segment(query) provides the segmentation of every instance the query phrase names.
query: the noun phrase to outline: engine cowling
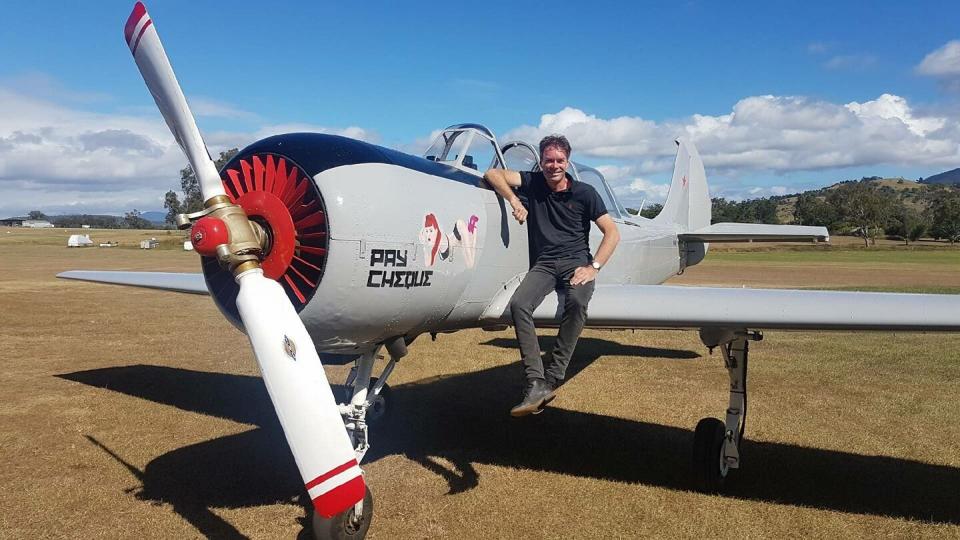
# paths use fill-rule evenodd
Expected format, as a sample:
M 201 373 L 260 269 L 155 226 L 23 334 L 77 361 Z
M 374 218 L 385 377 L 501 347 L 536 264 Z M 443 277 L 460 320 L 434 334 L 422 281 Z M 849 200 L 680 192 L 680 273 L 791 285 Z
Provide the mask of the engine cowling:
M 290 134 L 268 138 L 245 148 L 220 171 L 227 193 L 267 230 L 268 244 L 263 266 L 266 274 L 280 282 L 320 350 L 335 352 L 357 352 L 375 343 L 397 336 L 414 337 L 420 333 L 477 318 L 496 287 L 520 270 L 506 266 L 502 251 L 510 244 L 503 239 L 503 210 L 492 191 L 479 187 L 479 178 L 448 166 L 348 138 L 317 134 Z M 237 289 L 232 277 L 211 258 L 204 259 L 204 274 L 218 306 L 239 327 L 234 301 Z M 497 256 L 479 281 L 472 279 L 479 270 L 487 236 L 496 237 Z M 525 253 L 526 244 L 516 246 Z

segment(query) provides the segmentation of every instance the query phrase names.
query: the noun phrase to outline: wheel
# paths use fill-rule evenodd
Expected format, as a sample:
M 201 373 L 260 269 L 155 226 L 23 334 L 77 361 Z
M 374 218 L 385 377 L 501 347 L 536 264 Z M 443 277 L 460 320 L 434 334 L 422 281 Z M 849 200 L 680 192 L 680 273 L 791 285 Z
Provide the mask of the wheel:
M 377 396 L 372 396 L 368 393 L 368 401 L 370 401 L 370 405 L 367 410 L 366 420 L 369 425 L 374 426 L 382 424 L 388 419 L 391 412 L 390 397 L 391 399 L 391 390 L 389 385 L 385 383 Z M 352 388 L 348 386 L 343 391 L 343 403 L 349 403 L 352 397 Z M 373 388 L 379 379 L 375 377 L 371 377 L 369 388 Z
M 389 385 L 385 383 L 377 396 L 368 396 L 368 399 L 371 403 L 367 411 L 366 417 L 368 424 L 374 426 L 382 424 L 390 417 L 392 409 L 391 400 L 391 389 Z M 371 378 L 370 387 L 374 387 L 378 380 L 376 377 Z
M 725 424 L 716 418 L 704 418 L 699 421 L 694 434 L 693 461 L 695 480 L 699 489 L 707 493 L 714 493 L 720 490 L 724 484 L 730 468 L 725 462 L 723 452 L 726 430 Z
M 343 540 L 347 539 L 358 540 L 364 539 L 366 535 L 373 517 L 373 497 L 368 487 L 363 500 L 363 508 L 361 516 L 357 519 L 354 508 L 328 519 L 319 516 L 315 511 L 312 518 L 313 534 L 316 540 Z

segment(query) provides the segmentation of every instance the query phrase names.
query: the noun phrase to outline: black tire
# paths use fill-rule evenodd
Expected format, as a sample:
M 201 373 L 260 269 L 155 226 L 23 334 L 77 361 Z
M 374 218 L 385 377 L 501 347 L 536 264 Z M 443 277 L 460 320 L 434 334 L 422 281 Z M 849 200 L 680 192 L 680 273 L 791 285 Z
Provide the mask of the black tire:
M 716 418 L 704 418 L 699 421 L 694 434 L 693 457 L 693 464 L 695 480 L 698 489 L 706 493 L 716 493 L 722 489 L 730 470 L 723 461 L 722 454 L 726 430 L 725 424 Z
M 368 487 L 364 495 L 362 517 L 358 520 L 354 520 L 354 508 L 350 509 L 329 519 L 321 517 L 315 511 L 312 518 L 313 536 L 316 540 L 364 540 L 373 518 L 373 497 Z
M 371 405 L 367 411 L 366 420 L 369 426 L 378 426 L 387 422 L 392 415 L 391 390 L 389 384 L 384 384 L 380 392 L 375 399 L 371 400 Z M 350 403 L 352 396 L 352 388 L 348 386 L 343 389 L 343 403 Z M 368 390 L 373 388 L 378 381 L 378 377 L 371 377 L 370 384 Z M 368 400 L 371 398 L 368 393 Z
M 386 423 L 392 416 L 391 387 L 385 383 L 381 389 L 379 394 L 371 399 L 371 404 L 367 411 L 366 419 L 369 425 L 374 426 L 378 426 Z M 379 379 L 372 377 L 370 384 L 370 388 L 374 387 Z

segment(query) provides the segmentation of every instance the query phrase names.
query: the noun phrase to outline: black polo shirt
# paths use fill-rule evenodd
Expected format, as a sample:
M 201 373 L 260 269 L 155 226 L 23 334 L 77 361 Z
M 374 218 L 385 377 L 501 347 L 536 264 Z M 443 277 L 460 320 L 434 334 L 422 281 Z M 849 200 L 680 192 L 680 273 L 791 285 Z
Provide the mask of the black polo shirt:
M 520 172 L 521 182 L 517 192 L 527 197 L 529 239 L 531 244 L 531 264 L 537 260 L 578 259 L 585 264 L 592 260 L 589 244 L 590 223 L 606 214 L 607 210 L 603 201 L 592 186 L 586 183 L 573 180 L 569 173 L 570 186 L 567 190 L 555 192 L 550 189 L 542 172 L 525 172 Z

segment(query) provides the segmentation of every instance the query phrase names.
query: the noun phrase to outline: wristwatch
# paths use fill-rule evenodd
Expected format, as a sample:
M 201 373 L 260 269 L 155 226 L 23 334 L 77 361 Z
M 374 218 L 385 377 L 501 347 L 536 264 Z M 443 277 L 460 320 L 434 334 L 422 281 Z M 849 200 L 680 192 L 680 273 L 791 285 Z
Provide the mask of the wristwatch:
M 599 271 L 602 267 L 602 266 L 599 262 L 595 261 L 594 260 L 591 264 L 591 265 L 595 270 Z

